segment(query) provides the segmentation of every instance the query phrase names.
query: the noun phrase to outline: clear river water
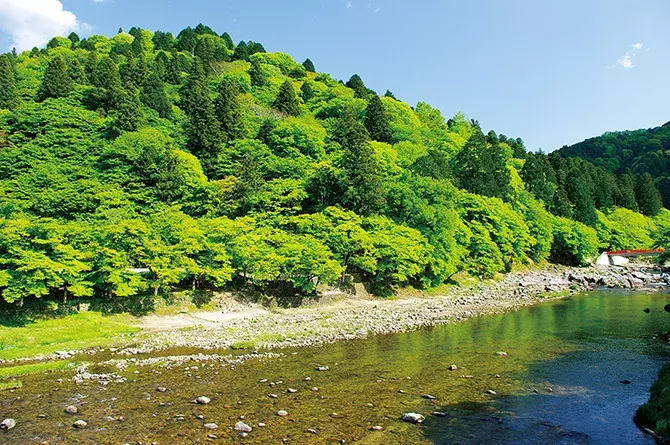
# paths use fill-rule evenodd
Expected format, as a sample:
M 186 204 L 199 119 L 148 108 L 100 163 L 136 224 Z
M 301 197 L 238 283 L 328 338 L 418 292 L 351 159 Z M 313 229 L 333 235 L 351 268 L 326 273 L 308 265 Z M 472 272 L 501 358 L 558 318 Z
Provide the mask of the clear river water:
M 284 350 L 279 358 L 249 360 L 233 369 L 218 363 L 185 363 L 172 369 L 131 366 L 123 371 L 93 366 L 91 372 L 115 371 L 129 380 L 124 383 L 72 383 L 73 370 L 26 377 L 22 389 L 0 393 L 0 416 L 16 418 L 17 426 L 8 433 L 0 433 L 0 443 L 27 444 L 114 443 L 172 444 L 191 443 L 303 444 L 340 443 L 383 444 L 533 443 L 590 444 L 653 444 L 631 421 L 636 408 L 648 399 L 648 390 L 670 353 L 666 344 L 652 338 L 657 331 L 670 330 L 670 315 L 662 309 L 670 300 L 669 293 L 595 291 L 497 316 L 488 316 L 411 333 L 382 336 L 321 347 Z M 421 426 L 400 421 L 403 412 L 422 413 L 427 419 Z M 231 428 L 240 420 L 254 428 L 245 438 Z M 109 351 L 77 358 L 81 361 L 96 362 L 109 358 Z M 211 398 L 211 403 L 202 406 L 190 402 L 200 394 Z M 171 350 L 152 355 L 191 354 L 201 351 Z M 80 409 L 75 416 L 64 413 L 64 407 L 74 404 Z M 71 425 L 78 419 L 86 420 L 87 428 L 77 429 Z M 204 423 L 217 423 L 218 429 L 207 429 Z M 287 417 L 276 416 L 278 410 L 288 411 Z M 328 371 L 316 371 L 318 365 L 327 366 Z M 431 414 L 436 411 L 446 413 L 444 418 Z M 157 386 L 167 387 L 167 392 L 157 392 Z

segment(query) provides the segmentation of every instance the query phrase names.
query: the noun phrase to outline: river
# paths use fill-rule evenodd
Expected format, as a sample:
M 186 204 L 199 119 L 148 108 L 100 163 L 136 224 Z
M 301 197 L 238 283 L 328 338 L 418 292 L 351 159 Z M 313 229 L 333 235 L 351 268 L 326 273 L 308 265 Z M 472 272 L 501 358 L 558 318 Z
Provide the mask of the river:
M 215 443 L 360 443 L 367 444 L 540 443 L 641 444 L 654 442 L 635 427 L 632 420 L 636 408 L 647 400 L 649 388 L 663 363 L 670 357 L 667 346 L 651 338 L 656 331 L 670 329 L 670 315 L 662 309 L 670 300 L 668 293 L 597 291 L 543 304 L 502 315 L 484 317 L 411 333 L 382 336 L 321 347 L 279 351 L 284 356 L 268 359 L 251 359 L 233 368 L 220 363 L 185 363 L 171 369 L 143 366 L 116 372 L 129 381 L 102 385 L 96 382 L 72 383 L 73 370 L 23 378 L 24 388 L 0 394 L 0 416 L 16 418 L 18 426 L 0 437 L 0 443 L 142 443 L 146 444 Z M 419 426 L 398 420 L 404 411 L 425 414 L 426 422 Z M 230 428 L 240 420 L 254 428 L 245 438 Z M 94 363 L 110 358 L 109 351 L 77 359 Z M 211 398 L 211 403 L 202 406 L 190 402 L 200 394 Z M 80 410 L 75 416 L 63 413 L 64 407 L 75 404 Z M 91 365 L 91 372 L 115 371 L 108 366 Z M 199 350 L 162 351 L 161 355 L 195 353 Z M 78 418 L 89 423 L 80 430 L 71 426 Z M 204 423 L 216 423 L 219 429 L 205 429 Z M 276 416 L 277 410 L 287 410 L 287 417 Z M 328 366 L 328 370 L 316 371 L 317 365 Z M 431 415 L 435 411 L 446 413 L 446 417 Z M 159 386 L 167 387 L 167 392 L 157 392 Z

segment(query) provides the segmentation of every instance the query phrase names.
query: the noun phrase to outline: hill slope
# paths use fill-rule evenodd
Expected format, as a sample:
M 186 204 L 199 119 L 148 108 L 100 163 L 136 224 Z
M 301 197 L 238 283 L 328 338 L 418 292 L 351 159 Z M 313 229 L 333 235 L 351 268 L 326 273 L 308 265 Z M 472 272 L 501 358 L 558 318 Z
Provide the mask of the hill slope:
M 166 292 L 174 288 L 207 289 L 229 285 L 248 286 L 295 303 L 322 284 L 362 279 L 381 295 L 403 285 L 438 286 L 460 272 L 485 277 L 547 259 L 578 265 L 595 256 L 599 248 L 650 247 L 657 227 L 668 225 L 669 213 L 654 207 L 648 217 L 616 206 L 620 190 L 602 185 L 618 183 L 618 177 L 587 163 L 548 162 L 525 153 L 522 140 L 482 133 L 476 122 L 457 115 L 448 120 L 425 102 L 410 107 L 388 93 L 381 98 L 355 74 L 346 84 L 316 70 L 309 59 L 300 64 L 284 53 L 267 53 L 259 42 L 232 43 L 230 36 L 200 25 L 182 30 L 178 36 L 134 28 L 111 37 L 54 37 L 44 49 L 0 56 L 0 291 L 5 302 L 21 302 L 24 298 L 125 297 Z M 603 190 L 597 201 L 589 194 L 592 189 Z
M 597 137 L 591 138 L 571 146 L 564 146 L 558 151 L 561 155 L 569 157 L 578 157 L 586 160 L 611 172 L 622 173 L 628 169 L 638 174 L 649 173 L 653 178 L 662 195 L 665 207 L 670 207 L 670 121 L 660 127 L 631 131 L 609 132 Z

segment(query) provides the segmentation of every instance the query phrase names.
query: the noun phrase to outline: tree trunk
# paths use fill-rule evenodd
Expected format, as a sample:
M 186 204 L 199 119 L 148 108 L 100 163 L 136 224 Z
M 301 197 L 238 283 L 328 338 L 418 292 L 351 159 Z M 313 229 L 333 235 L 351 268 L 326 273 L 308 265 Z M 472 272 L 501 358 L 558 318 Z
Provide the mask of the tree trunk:
M 67 289 L 64 285 L 63 292 L 63 304 L 67 304 Z

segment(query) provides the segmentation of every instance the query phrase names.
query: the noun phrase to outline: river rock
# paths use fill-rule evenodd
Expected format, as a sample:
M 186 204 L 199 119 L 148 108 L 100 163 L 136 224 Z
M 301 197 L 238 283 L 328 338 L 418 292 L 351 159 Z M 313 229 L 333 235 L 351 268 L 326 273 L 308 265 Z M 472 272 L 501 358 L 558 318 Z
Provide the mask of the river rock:
M 312 434 L 316 434 L 318 433 L 315 429 L 311 428 L 309 428 L 305 430 L 307 431 L 305 432 L 308 432 Z
M 401 419 L 402 420 L 409 423 L 419 424 L 424 422 L 426 418 L 422 415 L 417 413 L 410 412 L 406 412 L 408 413 L 403 413 Z
M 167 390 L 167 388 L 162 386 L 158 386 L 156 390 L 159 392 L 166 392 Z
M 433 416 L 440 417 L 447 417 L 448 414 L 445 412 L 438 411 L 434 411 L 432 414 Z
M 493 390 L 490 389 L 486 391 L 487 394 L 492 395 L 497 395 L 497 392 Z
M 315 369 L 318 371 L 328 371 L 329 369 L 329 367 L 327 366 L 317 366 Z
M 451 371 L 453 371 L 458 370 L 458 366 L 454 364 L 450 365 L 448 369 Z
M 87 422 L 83 420 L 78 420 L 73 423 L 73 425 L 74 427 L 79 429 L 84 428 L 87 426 Z
M 643 311 L 644 312 L 648 314 L 650 313 L 650 309 L 648 308 L 644 308 Z
M 435 400 L 436 398 L 436 397 L 430 394 L 424 394 L 423 393 L 422 398 L 430 400 Z
M 15 419 L 9 418 L 4 420 L 0 423 L 0 429 L 5 430 L 3 431 L 8 431 L 15 427 L 16 423 Z
M 298 390 L 293 388 L 288 388 L 288 392 L 290 393 L 294 393 L 298 392 Z
M 284 417 L 288 416 L 288 412 L 284 410 L 278 410 L 276 414 L 276 415 L 280 417 Z
M 271 398 L 275 399 L 279 397 L 278 396 L 277 394 L 268 394 L 268 397 Z
M 383 430 L 383 427 L 379 425 L 376 425 L 371 428 L 374 431 L 379 431 Z
M 72 405 L 68 406 L 67 406 L 64 411 L 68 414 L 77 414 L 78 410 L 79 409 L 75 406 Z
M 199 404 L 203 404 L 205 405 L 210 403 L 211 399 L 205 396 L 198 396 L 194 401 L 194 403 Z
M 496 355 L 500 356 L 501 357 L 505 357 L 509 355 L 505 352 L 503 351 L 499 351 L 495 353 L 497 354 Z
M 234 428 L 236 431 L 247 432 L 247 433 L 252 431 L 252 427 L 243 422 L 240 421 L 235 424 Z
M 214 429 L 218 429 L 218 425 L 215 423 L 206 423 L 202 426 L 204 426 L 204 428 L 212 430 Z

